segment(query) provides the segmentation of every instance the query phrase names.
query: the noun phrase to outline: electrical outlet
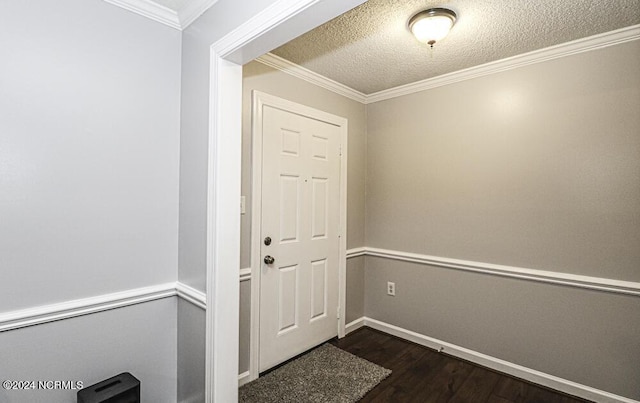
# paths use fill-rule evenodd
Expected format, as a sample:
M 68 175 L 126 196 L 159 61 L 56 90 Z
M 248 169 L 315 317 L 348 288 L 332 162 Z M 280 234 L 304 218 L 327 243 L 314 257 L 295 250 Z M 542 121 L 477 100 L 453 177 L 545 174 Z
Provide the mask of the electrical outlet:
M 395 283 L 393 282 L 388 282 L 387 285 L 387 294 L 391 296 L 395 296 Z

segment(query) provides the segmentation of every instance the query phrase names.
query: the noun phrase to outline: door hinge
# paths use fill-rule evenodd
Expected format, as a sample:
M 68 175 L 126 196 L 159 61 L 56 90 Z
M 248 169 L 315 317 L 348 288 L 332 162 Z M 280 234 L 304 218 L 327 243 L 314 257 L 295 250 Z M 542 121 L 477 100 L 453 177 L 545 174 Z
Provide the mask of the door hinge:
M 339 156 L 342 156 L 342 146 L 340 143 L 339 150 Z
M 338 307 L 337 310 L 337 319 L 340 319 L 340 307 Z

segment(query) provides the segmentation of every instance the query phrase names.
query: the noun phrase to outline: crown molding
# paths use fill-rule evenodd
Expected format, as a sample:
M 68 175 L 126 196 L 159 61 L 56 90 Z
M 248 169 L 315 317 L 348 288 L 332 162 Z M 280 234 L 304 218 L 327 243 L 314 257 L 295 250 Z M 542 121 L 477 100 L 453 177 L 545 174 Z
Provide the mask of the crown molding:
M 640 24 L 576 40 L 476 66 L 370 94 L 365 94 L 345 85 L 270 53 L 264 55 L 256 59 L 256 61 L 336 93 L 365 104 L 374 103 L 447 85 L 534 64 L 598 49 L 640 39 Z
M 178 12 L 178 19 L 180 23 L 181 31 L 185 29 L 200 16 L 219 0 L 192 0 L 183 6 Z
M 352 88 L 298 65 L 271 53 L 268 53 L 257 58 L 256 61 L 268 66 L 284 72 L 291 75 L 318 86 L 361 103 L 367 103 L 367 95 Z
M 106 2 L 122 8 L 140 15 L 176 29 L 180 30 L 182 29 L 177 12 L 167 7 L 161 5 L 150 0 L 105 0 Z
M 634 40 L 640 39 L 640 24 L 584 38 L 545 48 L 484 64 L 412 83 L 381 91 L 367 95 L 367 103 L 377 102 L 415 93 L 451 84 L 530 65 L 594 50 Z
M 183 30 L 215 3 L 218 0 L 191 0 L 177 11 L 157 3 L 151 0 L 103 0 L 109 3 L 148 18 L 178 30 Z

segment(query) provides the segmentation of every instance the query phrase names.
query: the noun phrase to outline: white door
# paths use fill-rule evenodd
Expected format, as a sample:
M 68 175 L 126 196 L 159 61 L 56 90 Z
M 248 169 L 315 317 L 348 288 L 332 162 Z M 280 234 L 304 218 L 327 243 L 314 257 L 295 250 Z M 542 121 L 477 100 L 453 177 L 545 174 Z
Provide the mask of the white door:
M 262 174 L 260 302 L 260 345 L 259 370 L 264 371 L 337 335 L 338 282 L 340 239 L 340 188 L 341 158 L 340 154 L 341 128 L 331 123 L 270 106 L 264 105 L 262 113 Z M 273 257 L 273 263 L 267 264 L 263 259 L 268 256 Z

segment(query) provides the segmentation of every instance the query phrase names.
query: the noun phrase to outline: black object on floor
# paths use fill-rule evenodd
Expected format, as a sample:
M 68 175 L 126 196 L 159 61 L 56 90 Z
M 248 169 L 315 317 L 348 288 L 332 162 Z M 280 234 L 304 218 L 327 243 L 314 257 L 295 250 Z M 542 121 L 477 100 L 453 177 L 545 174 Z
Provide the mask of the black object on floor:
M 128 372 L 125 372 L 118 375 L 82 389 L 77 394 L 77 403 L 140 403 L 140 381 Z

